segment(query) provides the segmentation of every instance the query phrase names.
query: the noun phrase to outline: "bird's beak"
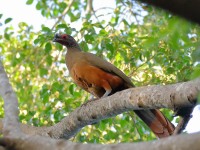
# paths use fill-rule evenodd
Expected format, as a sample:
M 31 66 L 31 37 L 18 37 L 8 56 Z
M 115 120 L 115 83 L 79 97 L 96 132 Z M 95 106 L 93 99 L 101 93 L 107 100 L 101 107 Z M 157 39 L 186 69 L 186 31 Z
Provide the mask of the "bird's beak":
M 53 39 L 53 42 L 57 42 L 59 40 L 60 36 L 60 35 L 56 33 Z

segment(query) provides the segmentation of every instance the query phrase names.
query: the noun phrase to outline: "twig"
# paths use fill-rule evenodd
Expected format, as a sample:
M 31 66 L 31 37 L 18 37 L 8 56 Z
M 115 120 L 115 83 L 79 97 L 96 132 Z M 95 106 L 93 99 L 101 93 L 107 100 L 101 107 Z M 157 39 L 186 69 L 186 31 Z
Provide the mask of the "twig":
M 67 13 L 70 9 L 74 1 L 75 0 L 71 0 L 68 5 L 68 7 L 66 7 L 64 11 L 62 13 L 58 18 L 58 19 L 55 23 L 51 29 L 52 31 L 55 27 Z
M 184 130 L 187 125 L 189 121 L 192 117 L 191 113 L 193 112 L 194 107 L 187 107 L 189 108 L 184 108 L 184 110 L 182 109 L 180 109 L 178 113 L 175 115 L 180 115 L 180 120 L 174 131 L 173 135 L 175 135 L 179 134 Z M 182 112 L 184 113 L 179 113 Z

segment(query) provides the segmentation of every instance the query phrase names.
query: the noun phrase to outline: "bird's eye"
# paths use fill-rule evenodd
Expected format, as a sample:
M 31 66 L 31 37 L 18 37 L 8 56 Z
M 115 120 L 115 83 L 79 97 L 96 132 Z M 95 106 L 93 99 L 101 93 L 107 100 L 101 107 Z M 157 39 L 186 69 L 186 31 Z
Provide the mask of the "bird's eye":
M 61 38 L 66 39 L 67 37 L 67 35 L 65 34 L 61 36 L 63 37 Z

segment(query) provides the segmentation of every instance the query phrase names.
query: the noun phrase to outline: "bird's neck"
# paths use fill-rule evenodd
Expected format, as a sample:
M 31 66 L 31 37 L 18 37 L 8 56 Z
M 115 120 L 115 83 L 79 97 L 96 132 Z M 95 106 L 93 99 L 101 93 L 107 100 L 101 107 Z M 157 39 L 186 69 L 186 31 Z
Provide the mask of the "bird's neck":
M 70 42 L 66 44 L 64 44 L 67 48 L 68 49 L 73 49 L 81 51 L 81 49 L 78 43 L 76 42 Z
M 80 60 L 79 56 L 82 51 L 80 47 L 79 48 L 75 47 L 69 47 L 71 48 L 67 47 L 67 51 L 65 59 L 66 59 L 66 64 L 68 69 L 70 70 L 74 64 L 78 61 L 79 58 Z

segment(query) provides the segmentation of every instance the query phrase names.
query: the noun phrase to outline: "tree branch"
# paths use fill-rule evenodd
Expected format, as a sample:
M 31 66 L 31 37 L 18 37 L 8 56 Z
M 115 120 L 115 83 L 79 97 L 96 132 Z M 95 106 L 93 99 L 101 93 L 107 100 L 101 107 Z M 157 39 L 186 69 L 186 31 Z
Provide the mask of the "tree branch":
M 19 135 L 20 129 L 20 128 L 18 120 L 18 112 L 19 114 L 18 105 L 18 101 L 16 95 L 11 86 L 9 82 L 9 80 L 6 73 L 4 69 L 1 60 L 0 63 L 0 94 L 2 97 L 4 101 L 4 105 L 5 117 L 3 127 L 3 132 L 4 136 L 7 136 L 11 134 L 17 132 Z
M 91 14 L 91 13 L 93 10 L 93 0 L 87 0 L 86 12 L 86 16 L 87 14 Z
M 190 149 L 194 150 L 198 150 L 200 146 L 200 131 L 199 133 L 189 134 L 190 135 L 184 134 L 176 136 L 173 136 L 155 141 L 148 142 L 130 143 L 110 144 L 106 145 L 96 144 L 88 144 L 74 143 L 69 141 L 61 140 L 57 140 L 49 138 L 47 138 L 39 136 L 30 136 L 26 138 L 22 139 L 11 138 L 9 139 L 3 139 L 3 144 L 7 146 L 7 148 L 11 149 L 20 150 L 32 150 L 39 149 L 58 150 L 62 149 L 79 150 L 86 150 L 90 149 L 95 150 L 100 150 L 104 149 L 109 150 L 131 150 L 135 149 L 140 150 L 147 150 L 145 149 L 152 150 L 182 150 L 186 150 Z M 1 143 L 2 139 L 1 141 L 0 139 L 0 145 Z
M 117 93 L 108 97 L 99 99 L 99 100 L 92 101 L 78 108 L 72 112 L 62 120 L 58 123 L 53 126 L 49 127 L 33 127 L 26 125 L 21 124 L 21 128 L 25 133 L 33 135 L 39 135 L 46 136 L 54 138 L 64 138 L 69 139 L 78 132 L 81 128 L 85 126 L 99 121 L 108 118 L 115 116 L 123 112 L 134 110 L 142 109 L 155 108 L 167 108 L 175 110 L 178 108 L 184 108 L 192 107 L 195 105 L 198 95 L 200 91 L 200 77 L 198 79 L 186 82 L 179 83 L 170 85 L 160 85 L 140 87 L 125 90 Z
M 4 128 L 8 133 L 13 132 L 18 134 L 4 134 L 12 136 L 4 136 L 4 138 L 0 140 L 0 146 L 12 149 L 20 150 L 27 149 L 62 149 L 66 148 L 75 149 L 79 148 L 80 149 L 103 149 L 101 148 L 110 149 L 135 149 L 133 148 L 142 149 L 171 149 L 177 146 L 177 148 L 185 150 L 189 148 L 198 149 L 200 145 L 200 133 L 189 135 L 174 136 L 157 141 L 151 142 L 146 142 L 130 144 L 114 144 L 110 145 L 88 144 L 78 144 L 67 141 L 54 139 L 35 135 L 35 134 L 47 136 L 55 138 L 69 138 L 72 136 L 84 126 L 121 113 L 125 111 L 151 108 L 167 108 L 174 109 L 193 106 L 196 102 L 198 94 L 200 91 L 200 78 L 192 81 L 163 86 L 160 85 L 145 87 L 134 88 L 119 92 L 111 96 L 94 101 L 92 101 L 78 108 L 68 116 L 64 118 L 61 122 L 51 127 L 34 127 L 21 124 L 21 129 L 26 133 L 32 133 L 32 135 L 25 135 L 20 133 L 17 115 L 18 116 L 17 99 L 10 85 L 2 64 L 0 63 L 0 93 L 5 102 L 5 113 Z
M 70 9 L 74 1 L 75 0 L 71 0 L 68 5 L 64 10 L 61 15 L 60 15 L 55 23 L 51 29 L 52 31 L 55 27 L 62 19 L 67 13 Z
M 174 131 L 173 135 L 177 135 L 181 133 L 186 127 L 191 117 L 187 117 L 189 116 L 185 117 L 181 117 L 179 122 L 177 126 Z

